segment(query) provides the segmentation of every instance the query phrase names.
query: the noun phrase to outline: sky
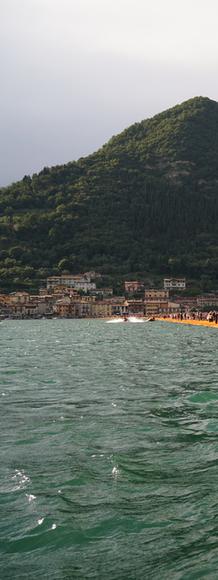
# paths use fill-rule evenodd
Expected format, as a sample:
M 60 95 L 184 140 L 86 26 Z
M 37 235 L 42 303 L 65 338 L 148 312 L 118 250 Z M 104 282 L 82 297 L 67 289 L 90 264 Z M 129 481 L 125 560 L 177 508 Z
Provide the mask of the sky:
M 39 171 L 44 167 L 69 162 L 93 152 L 103 145 L 108 139 L 133 123 L 149 117 L 194 96 L 205 96 L 218 101 L 218 37 L 217 33 L 218 11 L 218 0 L 23 0 L 0 0 L 0 187 Z

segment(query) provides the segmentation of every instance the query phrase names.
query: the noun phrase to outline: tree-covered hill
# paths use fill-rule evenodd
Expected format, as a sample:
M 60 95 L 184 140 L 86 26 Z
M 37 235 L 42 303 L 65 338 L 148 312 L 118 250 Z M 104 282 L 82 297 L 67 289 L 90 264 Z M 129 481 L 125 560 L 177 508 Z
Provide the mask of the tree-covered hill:
M 202 97 L 197 97 L 147 120 L 135 124 L 113 138 L 96 153 L 66 165 L 43 169 L 39 174 L 24 177 L 22 181 L 0 190 L 0 283 L 2 287 L 17 287 L 34 283 L 49 274 L 64 271 L 73 272 L 88 269 L 95 269 L 115 277 L 125 275 L 151 273 L 155 275 L 183 275 L 213 286 L 218 284 L 218 103 Z

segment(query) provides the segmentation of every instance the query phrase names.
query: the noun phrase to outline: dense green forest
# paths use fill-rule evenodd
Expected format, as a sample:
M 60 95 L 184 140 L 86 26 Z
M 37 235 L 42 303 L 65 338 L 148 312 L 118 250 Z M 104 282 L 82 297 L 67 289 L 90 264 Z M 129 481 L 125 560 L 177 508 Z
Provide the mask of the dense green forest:
M 94 269 L 115 280 L 121 279 L 125 276 L 157 276 L 174 275 L 185 276 L 195 281 L 203 289 L 218 288 L 218 103 L 202 97 L 197 97 L 145 121 L 133 125 L 119 135 L 114 137 L 97 152 L 76 162 L 50 168 L 45 167 L 41 172 L 0 190 L 0 286 L 7 289 L 38 286 L 40 280 L 53 273 L 74 272 Z

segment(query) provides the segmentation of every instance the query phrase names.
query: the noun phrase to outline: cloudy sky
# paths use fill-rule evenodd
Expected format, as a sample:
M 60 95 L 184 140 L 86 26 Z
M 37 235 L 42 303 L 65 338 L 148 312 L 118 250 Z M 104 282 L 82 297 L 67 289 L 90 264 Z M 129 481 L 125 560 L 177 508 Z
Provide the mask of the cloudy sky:
M 98 148 L 112 136 L 136 121 L 143 119 L 196 95 L 203 95 L 218 101 L 218 38 L 217 34 L 218 0 L 23 0 L 0 0 L 0 55 L 1 67 L 0 114 L 1 120 L 0 143 L 0 185 L 4 185 L 48 166 L 73 160 L 92 152 Z

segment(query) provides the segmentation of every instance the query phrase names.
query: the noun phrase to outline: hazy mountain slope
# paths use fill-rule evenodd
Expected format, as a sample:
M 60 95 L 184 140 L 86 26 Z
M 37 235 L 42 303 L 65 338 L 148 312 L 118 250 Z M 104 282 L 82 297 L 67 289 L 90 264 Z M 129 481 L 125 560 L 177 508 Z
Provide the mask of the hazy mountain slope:
M 206 277 L 215 281 L 218 277 L 218 103 L 199 96 L 147 120 L 135 124 L 111 140 L 93 155 L 65 165 L 44 169 L 40 174 L 26 177 L 22 181 L 0 190 L 0 279 L 2 284 L 25 284 L 48 273 L 64 270 L 72 271 L 92 267 L 113 275 L 144 271 L 160 274 L 178 274 L 196 278 Z

